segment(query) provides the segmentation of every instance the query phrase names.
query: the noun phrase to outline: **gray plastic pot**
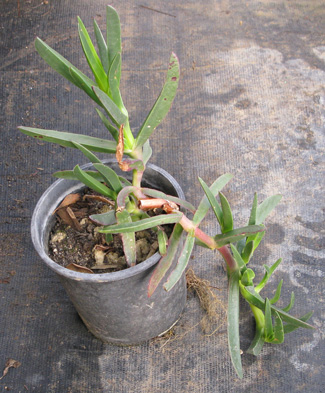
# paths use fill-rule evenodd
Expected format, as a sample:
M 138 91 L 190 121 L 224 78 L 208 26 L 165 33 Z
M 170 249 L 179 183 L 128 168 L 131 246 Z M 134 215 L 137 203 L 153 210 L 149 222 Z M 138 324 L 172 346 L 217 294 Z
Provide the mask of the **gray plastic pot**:
M 150 299 L 147 295 L 147 288 L 150 277 L 161 257 L 158 252 L 138 265 L 122 271 L 102 274 L 90 274 L 71 271 L 55 263 L 48 255 L 48 244 L 49 234 L 54 221 L 52 213 L 65 196 L 82 188 L 82 184 L 71 180 L 60 179 L 51 185 L 42 196 L 36 206 L 32 217 L 31 228 L 32 241 L 36 250 L 46 265 L 57 273 L 78 313 L 90 332 L 103 341 L 123 345 L 137 344 L 155 337 L 165 332 L 175 324 L 185 306 L 186 298 L 186 284 L 184 275 L 178 283 L 170 292 L 166 292 L 160 285 Z M 162 169 L 149 163 L 143 178 L 143 186 L 161 190 L 168 194 L 184 198 L 184 194 L 180 186 L 172 176 Z M 119 170 L 115 160 L 105 160 L 106 164 L 118 172 Z M 91 169 L 91 163 L 81 167 L 85 169 Z M 130 173 L 122 173 L 127 177 Z M 178 256 L 181 250 L 179 246 Z

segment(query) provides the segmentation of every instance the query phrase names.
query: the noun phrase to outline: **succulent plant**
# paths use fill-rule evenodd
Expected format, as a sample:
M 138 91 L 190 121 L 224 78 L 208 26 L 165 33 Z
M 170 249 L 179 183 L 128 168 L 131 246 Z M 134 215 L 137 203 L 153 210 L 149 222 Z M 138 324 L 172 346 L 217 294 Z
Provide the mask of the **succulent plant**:
M 94 170 L 84 171 L 78 164 L 71 170 L 66 170 L 54 173 L 55 177 L 78 180 L 96 192 L 114 201 L 115 209 L 105 213 L 92 216 L 93 220 L 100 226 L 99 232 L 105 234 L 107 244 L 112 240 L 112 234 L 121 234 L 125 256 L 129 268 L 136 264 L 135 232 L 153 228 L 157 233 L 159 248 L 162 257 L 151 277 L 148 289 L 148 296 L 152 295 L 165 276 L 169 273 L 167 280 L 164 284 L 166 291 L 171 290 L 184 272 L 195 244 L 214 250 L 218 250 L 226 262 L 229 282 L 228 321 L 228 340 L 232 361 L 238 375 L 242 378 L 239 335 L 239 292 L 250 305 L 256 321 L 256 335 L 248 352 L 257 355 L 265 342 L 279 343 L 283 342 L 284 333 L 291 332 L 299 327 L 312 328 L 307 322 L 312 313 L 296 318 L 288 314 L 294 302 L 293 294 L 288 306 L 282 309 L 274 306 L 280 296 L 282 280 L 273 299 L 262 298 L 259 293 L 281 261 L 280 260 L 270 267 L 265 266 L 266 273 L 261 282 L 255 286 L 253 282 L 255 274 L 247 265 L 265 233 L 264 220 L 280 200 L 280 195 L 272 196 L 258 206 L 256 194 L 247 226 L 234 229 L 233 217 L 229 202 L 221 190 L 231 179 L 233 175 L 226 174 L 220 177 L 209 187 L 203 180 L 199 179 L 205 194 L 197 209 L 190 203 L 157 190 L 142 187 L 141 182 L 146 165 L 152 154 L 148 139 L 167 114 L 176 94 L 180 73 L 178 57 L 172 52 L 169 60 L 166 81 L 155 103 L 135 137 L 131 130 L 128 113 L 123 103 L 120 89 L 121 67 L 121 40 L 119 16 L 113 7 L 107 5 L 107 40 L 105 40 L 98 24 L 94 20 L 94 29 L 98 52 L 96 49 L 82 21 L 78 17 L 78 26 L 81 45 L 93 76 L 92 80 L 39 38 L 35 42 L 36 49 L 43 59 L 56 71 L 87 94 L 101 108 L 96 110 L 102 122 L 113 138 L 108 140 L 90 136 L 52 130 L 47 130 L 20 126 L 20 130 L 27 135 L 64 146 L 79 149 L 93 164 Z M 114 154 L 122 171 L 132 171 L 133 177 L 131 183 L 108 167 L 95 155 L 96 152 Z M 211 207 L 215 214 L 221 233 L 211 236 L 202 231 L 199 226 Z M 183 248 L 176 267 L 170 272 L 171 265 L 183 233 L 187 234 Z M 175 224 L 172 233 L 168 239 L 162 226 L 166 224 Z M 163 209 L 163 214 L 149 216 L 148 211 L 158 208 Z M 194 216 L 191 220 L 184 214 L 184 209 Z M 215 198 L 218 193 L 220 202 Z

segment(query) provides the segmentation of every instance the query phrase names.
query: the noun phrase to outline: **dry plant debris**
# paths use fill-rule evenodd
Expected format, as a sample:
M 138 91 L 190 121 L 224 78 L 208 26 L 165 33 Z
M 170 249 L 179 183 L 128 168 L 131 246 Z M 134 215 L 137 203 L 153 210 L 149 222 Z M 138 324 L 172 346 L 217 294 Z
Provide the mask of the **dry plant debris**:
M 186 273 L 186 278 L 188 291 L 192 291 L 198 296 L 200 304 L 205 313 L 204 317 L 201 320 L 200 325 L 204 333 L 208 335 L 212 335 L 213 334 L 220 329 L 221 326 L 225 323 L 226 319 L 226 310 L 222 302 L 218 298 L 212 289 L 212 287 L 209 281 L 199 278 L 194 272 L 192 268 L 189 268 Z

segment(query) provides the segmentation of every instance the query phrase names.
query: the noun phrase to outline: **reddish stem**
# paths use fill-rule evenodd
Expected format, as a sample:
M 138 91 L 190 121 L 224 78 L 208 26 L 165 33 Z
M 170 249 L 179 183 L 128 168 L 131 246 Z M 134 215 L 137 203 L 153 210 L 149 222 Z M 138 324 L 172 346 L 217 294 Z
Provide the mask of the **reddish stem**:
M 238 267 L 237 263 L 233 257 L 228 246 L 223 246 L 220 248 L 218 248 L 219 253 L 220 252 L 224 259 L 227 265 L 227 269 L 229 273 L 230 273 L 238 269 Z

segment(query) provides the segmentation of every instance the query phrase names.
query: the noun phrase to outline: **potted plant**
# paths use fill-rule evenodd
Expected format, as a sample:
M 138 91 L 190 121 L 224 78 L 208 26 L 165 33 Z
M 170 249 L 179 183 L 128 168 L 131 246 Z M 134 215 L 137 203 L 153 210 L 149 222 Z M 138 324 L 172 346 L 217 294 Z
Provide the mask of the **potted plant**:
M 229 174 L 222 175 L 209 188 L 203 180 L 199 179 L 205 194 L 196 210 L 185 198 L 179 184 L 166 171 L 147 163 L 152 153 L 149 142 L 149 137 L 168 112 L 176 93 L 179 77 L 179 61 L 174 53 L 170 56 L 166 81 L 160 94 L 136 136 L 131 131 L 127 111 L 122 100 L 119 87 L 121 74 L 121 43 L 119 18 L 114 8 L 107 6 L 107 43 L 96 21 L 94 27 L 99 56 L 80 17 L 78 25 L 81 44 L 94 78 L 90 79 L 40 39 L 35 40 L 36 49 L 46 62 L 59 73 L 82 90 L 101 107 L 96 111 L 113 139 L 109 140 L 70 133 L 26 127 L 18 127 L 27 135 L 81 150 L 91 163 L 85 166 L 55 173 L 60 179 L 45 192 L 36 206 L 32 220 L 32 237 L 36 250 L 48 266 L 56 271 L 82 319 L 90 331 L 104 341 L 122 344 L 132 344 L 147 340 L 169 329 L 177 320 L 185 305 L 186 291 L 184 272 L 195 244 L 219 251 L 226 263 L 229 281 L 228 322 L 228 338 L 231 357 L 238 376 L 242 376 L 239 335 L 239 292 L 249 304 L 256 320 L 256 335 L 249 351 L 257 355 L 265 342 L 281 343 L 285 334 L 299 327 L 312 328 L 307 322 L 312 313 L 297 319 L 287 313 L 294 303 L 293 296 L 288 307 L 281 310 L 273 305 L 280 298 L 281 281 L 273 299 L 263 299 L 259 294 L 280 261 L 266 269 L 266 273 L 260 284 L 253 286 L 254 272 L 246 266 L 264 235 L 263 221 L 281 199 L 278 195 L 269 198 L 259 205 L 255 194 L 248 226 L 234 229 L 233 217 L 229 203 L 221 190 L 233 176 Z M 93 225 L 99 241 L 94 247 L 96 266 L 91 269 L 78 263 L 70 263 L 64 267 L 53 261 L 50 255 L 49 245 L 53 243 L 54 211 L 59 213 L 61 221 L 78 231 L 85 231 L 85 222 Z M 98 267 L 105 269 L 109 263 L 104 259 L 115 246 L 117 237 L 123 249 L 123 262 L 126 269 L 107 273 L 93 274 Z M 152 231 L 158 251 L 140 263 L 138 259 L 138 234 L 148 230 Z M 105 211 L 95 212 L 85 219 L 78 219 L 70 206 L 88 199 L 94 200 L 109 206 Z M 198 227 L 211 207 L 215 214 L 222 233 L 213 236 L 208 235 Z M 116 160 L 102 161 L 96 156 L 96 152 L 115 154 Z M 65 239 L 67 235 L 57 232 L 54 236 Z M 187 218 L 186 211 L 193 215 L 192 219 Z M 166 225 L 173 225 L 168 234 Z M 161 285 L 168 271 L 167 281 Z M 183 243 L 183 233 L 187 237 Z M 220 202 L 215 198 L 218 193 Z

